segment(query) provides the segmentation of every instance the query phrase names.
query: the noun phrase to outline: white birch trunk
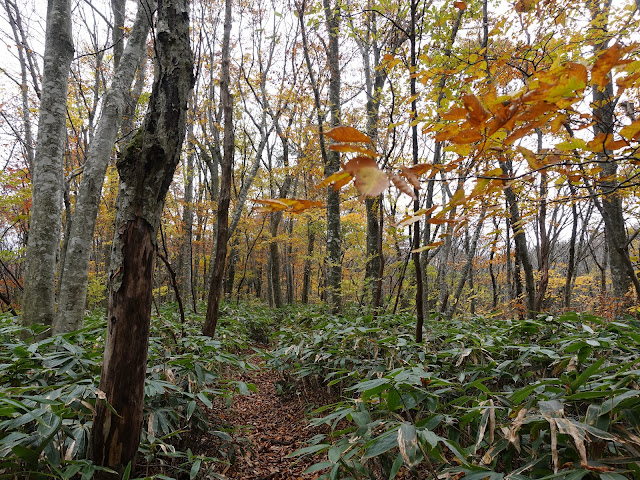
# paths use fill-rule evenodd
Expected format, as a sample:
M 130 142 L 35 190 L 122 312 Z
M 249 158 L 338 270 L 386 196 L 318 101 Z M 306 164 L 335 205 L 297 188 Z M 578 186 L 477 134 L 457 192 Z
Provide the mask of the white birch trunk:
M 54 333 L 62 333 L 76 330 L 82 326 L 86 305 L 88 276 L 91 248 L 103 182 L 113 148 L 134 77 L 143 55 L 151 17 L 156 6 L 144 0 L 138 3 L 138 13 L 125 50 L 116 70 L 113 81 L 105 96 L 103 109 L 84 167 L 71 227 L 63 274 L 61 279 L 58 312 L 54 326 Z
M 41 101 L 39 116 L 36 152 L 31 173 L 33 194 L 29 234 L 26 256 L 26 271 L 24 283 L 23 320 L 26 325 L 37 323 L 52 324 L 55 312 L 55 284 L 57 257 L 61 229 L 63 186 L 63 159 L 65 144 L 66 118 L 66 106 L 69 70 L 74 50 L 71 29 L 70 0 L 48 0 Z

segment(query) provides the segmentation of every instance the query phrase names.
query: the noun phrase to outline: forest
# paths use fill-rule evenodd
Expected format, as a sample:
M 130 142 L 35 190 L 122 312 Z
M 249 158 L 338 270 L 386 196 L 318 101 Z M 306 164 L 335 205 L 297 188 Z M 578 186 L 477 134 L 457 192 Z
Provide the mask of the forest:
M 640 118 L 640 2 L 636 0 L 378 0 L 267 0 L 258 3 L 221 0 L 0 0 L 0 162 L 0 479 L 262 479 L 623 480 L 640 478 L 640 312 Z

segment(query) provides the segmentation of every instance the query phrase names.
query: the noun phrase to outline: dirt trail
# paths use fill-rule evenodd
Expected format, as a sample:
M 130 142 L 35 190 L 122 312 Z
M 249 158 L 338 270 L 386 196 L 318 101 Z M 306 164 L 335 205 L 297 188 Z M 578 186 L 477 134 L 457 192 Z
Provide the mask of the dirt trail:
M 319 428 L 309 426 L 303 403 L 294 395 L 284 397 L 277 394 L 276 383 L 281 378 L 277 373 L 256 362 L 262 369 L 243 373 L 241 380 L 257 385 L 258 393 L 253 392 L 249 395 L 236 395 L 233 399 L 232 407 L 225 412 L 225 421 L 236 427 L 236 431 L 233 435 L 235 440 L 242 444 L 242 439 L 249 440 L 249 447 L 242 450 L 235 464 L 223 473 L 228 479 L 267 480 L 312 479 L 316 475 L 302 475 L 303 471 L 315 462 L 308 458 L 287 458 L 287 455 L 308 445 L 304 442 L 319 432 Z

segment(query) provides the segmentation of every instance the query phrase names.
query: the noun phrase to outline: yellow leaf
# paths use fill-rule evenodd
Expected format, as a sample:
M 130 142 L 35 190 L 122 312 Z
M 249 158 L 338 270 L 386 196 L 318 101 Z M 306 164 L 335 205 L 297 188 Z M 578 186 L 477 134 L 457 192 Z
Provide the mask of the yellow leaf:
M 465 193 L 463 188 L 458 188 L 452 197 L 449 202 L 450 205 L 458 205 L 463 202 L 465 197 Z
M 469 197 L 473 197 L 477 196 L 485 190 L 491 181 L 490 179 L 486 178 L 479 178 L 476 180 L 476 184 Z
M 587 145 L 585 141 L 581 139 L 577 138 L 570 139 L 572 140 L 559 143 L 554 146 L 561 151 L 570 151 L 576 149 L 586 149 Z
M 411 250 L 411 253 L 419 253 L 427 250 L 434 249 L 444 244 L 444 241 L 438 241 L 416 249 Z
M 333 184 L 334 188 L 338 189 L 342 186 L 349 182 L 353 177 L 349 172 L 345 172 L 344 170 L 340 170 L 324 179 L 321 183 L 317 185 L 317 189 L 318 188 L 326 187 Z M 336 188 L 336 184 L 339 184 L 340 186 Z
M 423 216 L 430 215 L 439 206 L 435 205 L 427 209 L 425 208 L 416 211 L 411 214 L 406 216 L 399 222 L 394 226 L 399 227 L 406 226 L 414 223 L 420 220 L 420 217 Z
M 518 146 L 517 149 L 525 158 L 529 165 L 530 169 L 535 171 L 544 167 L 544 164 L 541 163 L 534 152 L 522 146 Z
M 640 136 L 640 120 L 637 120 L 626 126 L 619 131 L 620 135 L 628 140 L 638 140 Z
M 502 176 L 503 172 L 502 168 L 498 167 L 484 173 L 483 176 L 486 177 L 498 177 Z
M 372 143 L 371 139 L 366 135 L 362 133 L 354 127 L 346 126 L 340 126 L 332 128 L 328 131 L 324 132 L 324 135 L 330 138 L 335 141 L 340 142 L 363 142 Z

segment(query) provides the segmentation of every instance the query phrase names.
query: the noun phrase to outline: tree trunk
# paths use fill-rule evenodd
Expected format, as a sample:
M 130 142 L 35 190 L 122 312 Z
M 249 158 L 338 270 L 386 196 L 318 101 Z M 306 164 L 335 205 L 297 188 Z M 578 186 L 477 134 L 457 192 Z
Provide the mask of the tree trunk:
M 193 272 L 193 197 L 194 163 L 194 154 L 195 146 L 191 139 L 193 138 L 193 128 L 190 122 L 188 134 L 189 145 L 186 157 L 187 161 L 184 174 L 185 183 L 183 219 L 184 229 L 184 236 L 181 250 L 180 281 L 182 296 L 185 300 L 185 304 L 189 304 L 189 301 L 192 297 L 193 288 L 192 284 Z
M 634 283 L 637 296 L 640 300 L 640 285 L 634 271 L 634 267 L 629 256 L 628 239 L 623 212 L 623 201 L 619 191 L 619 183 L 617 179 L 617 163 L 609 151 L 605 150 L 597 154 L 597 160 L 602 169 L 599 182 L 601 197 L 601 205 L 599 209 L 604 221 L 609 253 L 609 263 L 614 297 L 622 298 Z M 593 100 L 594 136 L 601 134 L 613 136 L 616 118 L 614 112 L 616 101 L 614 94 L 611 73 L 606 76 L 606 85 L 593 88 Z M 590 6 L 593 19 L 592 28 L 607 32 L 608 14 L 610 2 L 609 0 L 601 9 L 598 2 L 592 2 Z M 594 52 L 597 56 L 608 47 L 608 37 L 594 45 Z
M 154 4 L 141 1 L 138 5 L 138 11 L 132 32 L 110 88 L 105 95 L 103 109 L 84 167 L 69 236 L 69 240 L 65 258 L 65 264 L 60 268 L 64 273 L 61 279 L 58 313 L 54 326 L 54 333 L 63 333 L 75 330 L 82 326 L 85 312 L 91 249 L 104 178 L 116 139 L 123 112 L 127 104 L 130 89 L 138 66 L 145 51 L 145 44 L 150 25 L 150 15 L 154 8 Z
M 342 248 L 340 210 L 340 193 L 331 186 L 327 186 L 327 289 L 329 310 L 333 313 L 340 312 L 342 305 L 341 281 L 342 275 L 341 256 Z M 329 107 L 331 114 L 330 124 L 333 128 L 341 123 L 341 113 L 340 96 L 341 84 L 339 59 L 340 5 L 337 1 L 335 6 L 331 6 L 330 0 L 323 0 L 323 4 L 329 39 L 328 51 L 329 85 Z M 334 151 L 328 151 L 324 171 L 326 178 L 340 169 L 339 153 Z
M 26 270 L 24 283 L 23 322 L 28 325 L 37 323 L 52 324 L 55 316 L 55 300 L 56 266 L 62 219 L 63 183 L 63 161 L 66 133 L 66 106 L 69 72 L 74 50 L 71 29 L 71 12 L 69 0 L 50 0 L 48 4 L 42 88 L 36 151 L 31 174 L 33 195 L 29 233 L 26 254 Z
M 218 201 L 216 246 L 209 291 L 206 317 L 203 329 L 204 335 L 214 337 L 219 313 L 225 268 L 227 251 L 227 244 L 229 236 L 229 210 L 234 149 L 233 112 L 233 100 L 230 90 L 230 35 L 232 19 L 231 14 L 232 0 L 225 0 L 225 13 L 220 88 L 221 102 L 224 124 L 223 151 L 221 162 L 221 172 L 220 191 Z
M 33 59 L 34 52 L 29 47 L 27 43 L 27 38 L 22 23 L 21 14 L 16 3 L 12 1 L 6 0 L 3 3 L 7 15 L 7 19 L 11 27 L 15 43 L 19 46 L 17 53 L 21 70 L 21 92 L 22 108 L 21 112 L 24 131 L 24 137 L 21 142 L 24 147 L 25 155 L 29 169 L 33 171 L 34 159 L 33 136 L 32 132 L 31 109 L 31 103 L 29 99 L 29 85 L 28 71 L 31 70 L 32 79 L 37 78 L 37 72 L 34 72 L 35 62 Z M 39 97 L 40 91 L 37 83 L 34 79 L 34 90 Z
M 188 3 L 184 0 L 159 0 L 158 5 L 158 17 L 156 25 L 156 57 L 155 76 L 147 112 L 142 126 L 126 149 L 123 157 L 117 164 L 121 181 L 117 200 L 116 223 L 112 254 L 106 345 L 99 388 L 106 401 L 97 400 L 92 432 L 92 459 L 95 464 L 116 470 L 116 475 L 99 472 L 95 478 L 120 478 L 128 464 L 132 463 L 139 444 L 142 421 L 145 380 L 157 234 L 165 198 L 179 160 L 184 137 L 187 104 L 193 82 L 193 67 L 189 36 Z
M 528 252 L 526 236 L 524 230 L 524 225 L 521 218 L 515 194 L 511 186 L 504 188 L 505 195 L 509 209 L 509 214 L 510 224 L 513 231 L 514 239 L 516 246 L 516 253 L 525 274 L 525 286 L 527 314 L 529 318 L 535 317 L 536 309 L 536 300 L 535 283 L 533 269 Z M 510 162 L 503 160 L 499 160 L 500 166 L 505 174 L 510 174 L 511 170 Z
M 303 272 L 303 284 L 301 300 L 303 304 L 309 304 L 309 295 L 311 287 L 311 258 L 314 248 L 315 233 L 313 230 L 311 220 L 308 220 L 307 225 L 307 255 L 304 261 Z
M 480 217 L 472 240 L 467 252 L 467 258 L 452 300 L 448 303 L 450 304 L 445 317 L 449 320 L 451 320 L 457 311 L 459 302 L 467 279 L 471 280 L 471 276 L 473 265 L 473 261 L 477 249 L 477 245 L 479 240 L 483 225 L 486 210 L 483 206 L 479 216 Z
M 413 100 L 411 105 L 412 129 L 412 157 L 414 166 L 419 163 L 417 119 L 416 78 L 413 74 L 417 66 L 416 35 L 416 17 L 418 0 L 411 0 L 411 29 L 410 33 L 411 53 L 411 65 L 410 90 Z M 420 262 L 420 253 L 412 253 L 412 256 L 415 270 L 416 290 L 415 298 L 416 306 L 416 342 L 421 343 L 423 338 L 424 309 L 423 296 L 423 283 L 422 266 Z M 420 222 L 418 221 L 413 224 L 413 250 L 420 248 Z M 414 188 L 415 199 L 413 207 L 415 212 L 420 209 L 419 194 L 418 188 Z

